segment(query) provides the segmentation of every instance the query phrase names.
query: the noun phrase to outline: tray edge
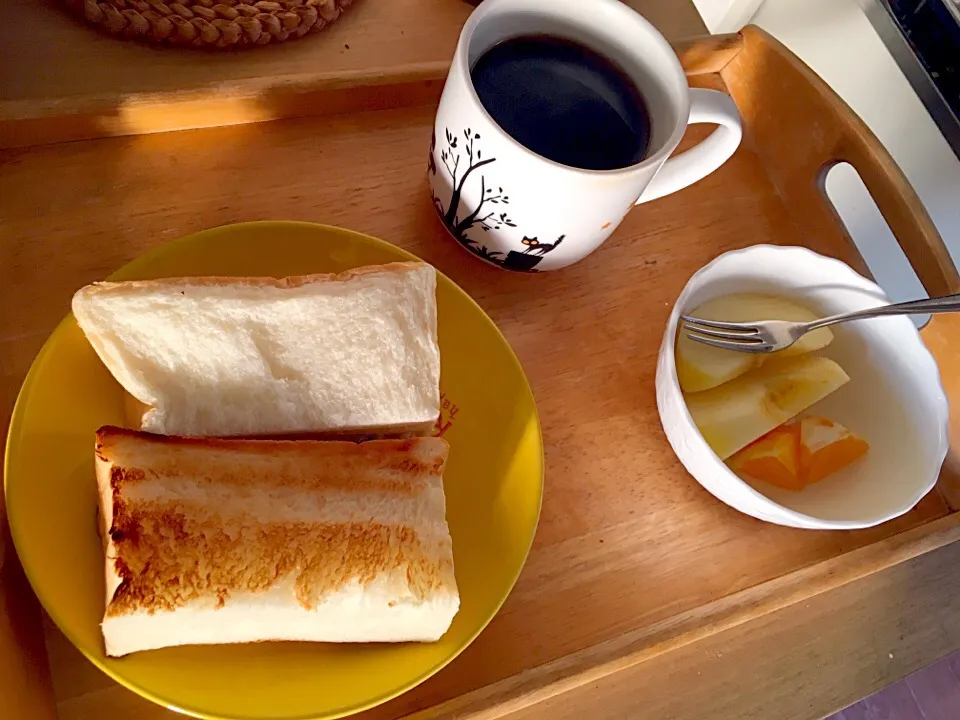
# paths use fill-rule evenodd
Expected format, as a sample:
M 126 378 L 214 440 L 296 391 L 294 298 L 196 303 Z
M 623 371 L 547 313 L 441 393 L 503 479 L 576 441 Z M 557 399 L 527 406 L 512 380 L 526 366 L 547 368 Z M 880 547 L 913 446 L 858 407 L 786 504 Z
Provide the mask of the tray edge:
M 429 720 L 452 717 L 473 720 L 495 720 L 634 666 L 644 661 L 746 623 L 920 556 L 960 540 L 960 513 L 952 513 L 912 529 L 740 591 L 647 627 L 640 628 L 436 705 L 405 716 L 409 720 Z

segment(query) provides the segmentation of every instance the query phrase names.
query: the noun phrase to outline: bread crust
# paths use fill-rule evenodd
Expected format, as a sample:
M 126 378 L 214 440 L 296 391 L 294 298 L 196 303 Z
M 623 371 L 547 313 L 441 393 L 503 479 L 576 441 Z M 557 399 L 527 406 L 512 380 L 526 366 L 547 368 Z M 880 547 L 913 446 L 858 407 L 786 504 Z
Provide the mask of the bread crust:
M 241 487 L 265 483 L 278 486 L 298 486 L 323 489 L 368 489 L 410 491 L 417 489 L 417 481 L 425 476 L 442 477 L 449 449 L 448 441 L 435 437 L 421 437 L 405 439 L 375 439 L 366 441 L 187 437 L 161 435 L 105 425 L 97 432 L 95 450 L 96 459 L 110 465 L 111 500 L 115 503 L 128 485 L 154 479 L 163 474 L 210 476 L 213 482 Z M 309 466 L 310 475 L 304 477 L 287 470 L 271 472 L 268 467 L 237 474 L 234 470 L 255 458 L 293 463 L 298 467 Z M 115 457 L 125 444 L 148 451 L 152 460 L 147 467 L 129 466 Z M 364 478 L 362 473 L 374 473 L 387 470 L 391 477 L 379 480 Z
M 418 261 L 404 261 L 376 265 L 364 266 L 336 273 L 324 273 L 285 277 L 281 278 L 248 276 L 244 277 L 213 276 L 165 278 L 150 280 L 120 281 L 98 281 L 84 287 L 75 293 L 73 301 L 74 311 L 78 301 L 98 292 L 120 288 L 134 290 L 166 289 L 172 287 L 222 287 L 235 286 L 286 289 L 294 289 L 317 283 L 336 282 L 347 282 L 369 275 L 384 273 L 402 273 L 425 267 L 433 267 Z

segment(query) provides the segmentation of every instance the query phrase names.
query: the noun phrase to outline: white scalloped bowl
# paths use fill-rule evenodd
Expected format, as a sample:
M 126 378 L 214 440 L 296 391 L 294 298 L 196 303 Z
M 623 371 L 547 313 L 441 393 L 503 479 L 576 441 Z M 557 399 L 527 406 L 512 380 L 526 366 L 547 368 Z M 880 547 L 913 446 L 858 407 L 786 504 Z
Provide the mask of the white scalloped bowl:
M 874 526 L 908 512 L 934 487 L 948 448 L 948 407 L 937 366 L 911 320 L 907 316 L 881 318 L 835 326 L 835 340 L 820 353 L 837 361 L 851 377 L 849 383 L 809 409 L 845 425 L 865 438 L 872 447 L 866 457 L 803 491 L 794 493 L 757 481 L 746 482 L 731 471 L 707 445 L 688 412 L 676 374 L 675 341 L 679 316 L 715 297 L 736 293 L 764 293 L 792 298 L 825 315 L 868 308 L 889 302 L 881 288 L 843 263 L 817 254 L 805 248 L 761 245 L 721 255 L 695 274 L 687 283 L 671 313 L 660 350 L 656 379 L 658 409 L 667 438 L 682 464 L 705 489 L 735 509 L 765 521 L 793 527 L 815 529 L 852 529 Z

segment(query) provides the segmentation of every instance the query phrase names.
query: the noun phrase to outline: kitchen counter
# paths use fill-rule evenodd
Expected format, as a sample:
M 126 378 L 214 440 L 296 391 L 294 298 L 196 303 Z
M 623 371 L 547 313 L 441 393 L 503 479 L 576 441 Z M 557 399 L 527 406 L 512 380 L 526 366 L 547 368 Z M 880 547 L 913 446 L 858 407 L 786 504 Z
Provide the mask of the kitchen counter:
M 305 91 L 324 93 L 347 77 L 354 83 L 382 86 L 396 81 L 397 68 L 403 68 L 404 80 L 415 82 L 450 61 L 460 28 L 473 8 L 462 0 L 356 0 L 335 23 L 315 36 L 267 47 L 233 51 L 190 51 L 122 41 L 91 29 L 64 11 L 58 0 L 0 0 L 0 148 L 54 141 L 236 124 L 315 114 L 314 98 Z M 690 0 L 662 4 L 651 0 L 630 0 L 670 39 L 704 33 L 704 26 Z

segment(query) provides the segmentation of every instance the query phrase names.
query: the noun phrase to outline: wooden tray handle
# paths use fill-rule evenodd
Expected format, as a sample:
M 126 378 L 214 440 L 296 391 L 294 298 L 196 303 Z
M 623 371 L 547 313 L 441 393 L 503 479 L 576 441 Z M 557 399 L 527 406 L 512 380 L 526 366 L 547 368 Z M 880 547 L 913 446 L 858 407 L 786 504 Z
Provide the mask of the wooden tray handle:
M 867 267 L 823 189 L 826 172 L 837 163 L 847 162 L 856 169 L 922 283 L 931 296 L 960 292 L 960 277 L 933 222 L 899 167 L 871 130 L 825 82 L 778 41 L 758 27 L 748 26 L 741 31 L 742 49 L 720 72 L 743 117 L 747 142 L 751 142 L 800 225 L 801 234 L 813 249 L 845 260 L 868 276 Z
M 758 28 L 750 26 L 741 31 L 742 49 L 720 72 L 744 120 L 746 142 L 751 143 L 790 208 L 807 245 L 819 252 L 841 258 L 867 276 L 871 274 L 824 190 L 825 173 L 837 163 L 848 162 L 857 171 L 928 294 L 934 296 L 960 292 L 960 277 L 935 226 L 900 168 L 870 129 L 823 80 L 774 38 Z M 935 315 L 921 335 L 940 367 L 942 384 L 951 403 L 951 448 L 941 472 L 938 490 L 952 509 L 960 510 L 960 365 L 956 350 L 960 345 L 960 315 Z

